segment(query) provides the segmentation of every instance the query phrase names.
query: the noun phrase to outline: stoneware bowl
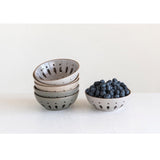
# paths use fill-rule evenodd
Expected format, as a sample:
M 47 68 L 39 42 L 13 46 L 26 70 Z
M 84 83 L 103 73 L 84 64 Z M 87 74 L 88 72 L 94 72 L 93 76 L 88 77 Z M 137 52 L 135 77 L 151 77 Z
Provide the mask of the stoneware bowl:
M 34 86 L 34 91 L 37 95 L 48 98 L 58 98 L 65 97 L 73 95 L 79 91 L 79 86 L 75 88 L 76 89 L 66 91 L 58 92 L 52 91 L 54 92 L 42 91 L 40 90 L 35 87 Z
M 33 76 L 36 80 L 45 84 L 58 85 L 62 85 L 67 84 L 75 80 L 78 75 L 79 66 L 78 62 L 75 61 L 70 59 L 53 59 L 55 60 L 48 61 L 41 64 L 37 67 L 33 73 Z
M 45 91 L 54 92 L 55 91 L 59 92 L 64 91 L 75 89 L 77 86 L 78 88 L 79 82 L 79 77 L 77 80 L 72 83 L 68 84 L 68 85 L 54 86 L 49 86 L 37 84 L 35 81 L 35 87 L 40 90 Z
M 57 85 L 45 84 L 35 79 L 34 80 L 35 83 L 43 86 L 53 87 L 57 87 L 61 86 L 68 85 L 75 82 L 79 79 L 79 73 L 75 80 L 67 84 Z
M 67 108 L 71 106 L 76 100 L 78 96 L 78 93 L 80 92 L 78 92 L 73 95 L 67 97 L 59 98 L 47 98 L 40 96 L 38 96 L 35 92 L 35 96 L 37 100 L 42 106 L 48 110 L 62 110 Z
M 90 104 L 92 105 L 97 109 L 103 111 L 108 111 L 108 112 L 116 110 L 127 105 L 128 103 L 128 101 L 130 97 L 131 91 L 130 94 L 127 96 L 119 98 L 108 99 L 102 98 L 93 97 L 87 94 L 86 95 L 87 98 Z

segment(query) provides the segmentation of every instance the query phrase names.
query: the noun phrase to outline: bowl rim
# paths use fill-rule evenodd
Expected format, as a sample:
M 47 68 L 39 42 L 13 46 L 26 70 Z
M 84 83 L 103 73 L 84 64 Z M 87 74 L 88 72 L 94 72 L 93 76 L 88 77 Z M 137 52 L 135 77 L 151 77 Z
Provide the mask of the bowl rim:
M 48 93 L 54 92 L 55 93 L 60 92 L 58 93 L 67 92 L 73 90 L 77 90 L 75 89 L 79 88 L 80 85 L 78 84 L 79 85 L 75 88 L 70 90 L 62 91 L 44 91 L 39 89 L 35 86 L 33 86 L 34 90 L 37 90 L 41 92 Z
M 79 94 L 79 89 L 75 94 L 68 96 L 64 97 L 66 96 L 62 97 L 56 98 L 47 97 L 44 97 L 39 95 L 34 92 L 35 96 L 37 96 L 41 98 L 48 99 L 63 99 L 69 97 L 76 96 L 74 95 Z
M 64 58 L 56 58 L 58 59 L 54 59 L 46 61 L 40 64 L 34 69 L 33 74 L 33 78 L 37 80 L 36 75 L 35 77 L 35 73 L 40 66 L 46 63 L 56 60 L 65 60 L 74 61 L 76 64 L 77 62 L 78 68 L 76 71 L 69 75 L 63 78 L 61 78 L 54 80 L 42 80 L 45 81 L 50 82 L 59 80 L 64 79 L 72 75 L 78 71 L 80 67 L 80 65 L 76 60 Z M 40 82 L 41 82 L 41 81 L 40 80 Z
M 120 99 L 125 98 L 131 95 L 132 91 L 131 93 L 131 90 L 129 90 L 130 92 L 130 94 L 126 96 L 117 98 L 102 98 L 91 96 L 86 93 L 86 90 L 85 93 L 86 95 L 92 98 L 106 100 L 116 100 Z

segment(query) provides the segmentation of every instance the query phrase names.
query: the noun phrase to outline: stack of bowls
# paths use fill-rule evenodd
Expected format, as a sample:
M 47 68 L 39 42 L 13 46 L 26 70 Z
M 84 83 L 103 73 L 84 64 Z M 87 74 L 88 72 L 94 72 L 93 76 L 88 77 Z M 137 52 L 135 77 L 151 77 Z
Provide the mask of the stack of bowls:
M 79 66 L 78 62 L 75 61 L 70 59 L 53 59 L 55 60 L 48 61 L 41 64 L 35 69 L 33 73 L 34 81 L 34 93 L 37 100 L 43 107 L 49 110 L 60 110 L 65 109 L 71 106 L 76 100 L 78 96 L 79 90 Z

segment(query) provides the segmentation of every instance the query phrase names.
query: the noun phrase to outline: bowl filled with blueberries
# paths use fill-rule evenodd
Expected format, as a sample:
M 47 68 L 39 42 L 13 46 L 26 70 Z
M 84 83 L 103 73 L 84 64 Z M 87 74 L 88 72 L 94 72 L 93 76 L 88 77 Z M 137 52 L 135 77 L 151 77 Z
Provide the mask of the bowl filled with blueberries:
M 94 84 L 90 86 L 90 87 L 85 90 L 86 96 L 90 104 L 94 106 L 96 109 L 104 111 L 113 111 L 118 109 L 124 106 L 128 103 L 129 98 L 131 94 L 131 92 L 130 90 L 125 83 L 119 81 L 115 78 L 114 78 L 111 80 L 106 81 L 102 80 L 94 82 Z

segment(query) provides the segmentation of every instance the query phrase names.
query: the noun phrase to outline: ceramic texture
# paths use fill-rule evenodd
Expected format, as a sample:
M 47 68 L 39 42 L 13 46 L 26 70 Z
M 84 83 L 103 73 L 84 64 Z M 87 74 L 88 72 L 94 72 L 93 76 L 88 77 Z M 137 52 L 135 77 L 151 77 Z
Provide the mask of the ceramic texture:
M 54 60 L 48 61 L 44 63 L 39 65 L 35 70 L 33 73 L 33 76 L 36 80 L 45 84 L 58 85 L 62 85 L 67 84 L 75 80 L 78 75 L 79 66 L 78 62 L 75 61 L 70 59 L 56 59 Z
M 71 90 L 76 88 L 77 86 L 78 88 L 79 82 L 79 77 L 76 81 L 67 85 L 57 86 L 50 86 L 40 85 L 35 82 L 35 85 L 37 89 L 44 91 L 52 91 L 50 92 L 55 91 L 59 92 L 64 91 Z
M 97 109 L 103 111 L 108 111 L 108 112 L 116 110 L 127 105 L 128 103 L 128 101 L 130 97 L 130 95 L 120 98 L 108 99 L 94 97 L 90 96 L 87 93 L 86 96 L 90 104 L 92 105 Z
M 75 88 L 76 89 L 66 91 L 58 92 L 52 92 L 42 91 L 38 89 L 35 87 L 34 88 L 34 92 L 38 95 L 44 97 L 54 98 L 58 98 L 65 97 L 73 95 L 79 91 L 79 86 Z
M 44 98 L 46 97 L 39 96 L 35 94 L 35 96 L 37 100 L 42 106 L 48 110 L 61 110 L 69 108 L 76 100 L 78 96 L 79 91 L 78 93 L 77 91 L 77 93 L 71 96 L 60 98 Z

